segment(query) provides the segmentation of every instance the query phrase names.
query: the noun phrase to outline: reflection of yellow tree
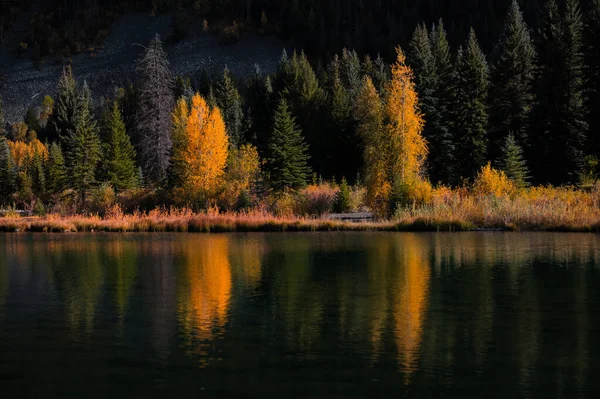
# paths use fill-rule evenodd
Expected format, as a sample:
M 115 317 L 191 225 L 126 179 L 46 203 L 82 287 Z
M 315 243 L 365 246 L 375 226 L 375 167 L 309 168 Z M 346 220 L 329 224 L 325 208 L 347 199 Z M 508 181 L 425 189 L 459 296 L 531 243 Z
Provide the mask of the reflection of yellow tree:
M 260 282 L 262 271 L 262 261 L 265 249 L 265 245 L 264 236 L 260 235 L 253 235 L 251 236 L 242 236 L 230 242 L 230 258 L 232 263 L 232 267 L 236 272 L 236 283 L 239 278 L 240 286 L 247 290 L 255 290 Z
M 427 248 L 418 235 L 408 234 L 401 237 L 397 259 L 402 263 L 397 272 L 395 288 L 395 299 L 393 305 L 393 314 L 395 325 L 395 338 L 401 367 L 409 374 L 417 368 L 418 357 L 423 331 L 423 326 L 426 312 L 430 277 L 431 273 Z
M 179 291 L 180 296 L 178 307 L 179 320 L 190 345 L 196 341 L 203 342 L 211 340 L 223 333 L 228 317 L 232 287 L 232 278 L 229 260 L 229 245 L 227 236 L 200 237 L 201 242 L 194 239 L 186 240 L 182 245 L 182 254 L 185 265 L 185 279 Z M 195 346 L 193 351 L 203 356 L 206 352 L 201 344 Z

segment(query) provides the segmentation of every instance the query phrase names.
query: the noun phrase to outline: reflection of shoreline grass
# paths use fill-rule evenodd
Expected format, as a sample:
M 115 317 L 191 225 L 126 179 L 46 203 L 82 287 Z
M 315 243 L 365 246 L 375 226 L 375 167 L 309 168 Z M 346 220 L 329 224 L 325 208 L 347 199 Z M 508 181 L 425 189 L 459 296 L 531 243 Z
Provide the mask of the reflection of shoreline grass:
M 451 193 L 451 197 L 424 207 L 418 207 L 398 212 L 394 220 L 388 221 L 357 223 L 339 221 L 322 218 L 281 217 L 261 212 L 237 213 L 194 213 L 188 210 L 155 210 L 148 213 L 123 214 L 119 211 L 111 212 L 104 218 L 97 216 L 70 216 L 48 215 L 44 217 L 0 217 L 0 231 L 7 232 L 144 232 L 299 232 L 322 231 L 462 231 L 480 229 L 525 230 L 595 232 L 600 231 L 600 208 L 584 203 L 575 203 L 544 199 L 539 202 L 520 198 L 475 197 L 469 196 L 462 198 Z

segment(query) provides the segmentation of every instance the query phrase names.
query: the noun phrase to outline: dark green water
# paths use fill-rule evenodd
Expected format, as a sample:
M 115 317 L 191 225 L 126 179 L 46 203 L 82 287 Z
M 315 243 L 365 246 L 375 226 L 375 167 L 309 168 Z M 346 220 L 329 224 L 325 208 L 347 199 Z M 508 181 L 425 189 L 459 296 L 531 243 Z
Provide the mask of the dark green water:
M 4 397 L 87 398 L 328 397 L 559 398 L 600 398 L 600 235 L 536 233 L 471 233 L 437 234 L 383 233 L 331 233 L 323 234 L 190 235 L 182 234 L 46 235 L 0 234 L 0 386 Z

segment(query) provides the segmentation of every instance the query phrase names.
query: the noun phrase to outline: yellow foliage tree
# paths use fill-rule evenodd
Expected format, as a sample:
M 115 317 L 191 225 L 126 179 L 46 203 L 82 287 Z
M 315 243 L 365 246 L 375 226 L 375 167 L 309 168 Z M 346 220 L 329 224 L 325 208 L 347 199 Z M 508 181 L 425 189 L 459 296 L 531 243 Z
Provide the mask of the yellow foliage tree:
M 396 201 L 413 202 L 424 202 L 431 196 L 431 186 L 424 175 L 424 165 L 428 152 L 427 142 L 422 135 L 424 120 L 418 106 L 418 99 L 412 70 L 406 64 L 406 58 L 402 50 L 397 48 L 397 61 L 392 67 L 392 78 L 387 87 L 386 105 L 382 106 L 378 95 L 370 79 L 366 78 L 361 92 L 357 99 L 355 113 L 359 123 L 358 131 L 364 142 L 364 158 L 366 171 L 367 201 L 373 210 L 380 216 L 389 215 L 391 203 Z
M 16 165 L 19 169 L 25 166 L 25 161 L 28 159 L 32 159 L 36 152 L 36 148 L 38 154 L 44 162 L 48 156 L 48 152 L 46 147 L 43 143 L 36 139 L 32 139 L 29 143 L 22 141 L 7 141 L 12 157 Z
M 216 193 L 222 184 L 228 155 L 229 142 L 223 118 L 219 109 L 210 107 L 201 95 L 197 94 L 192 97 L 192 104 L 184 124 L 182 120 L 185 110 L 183 103 L 179 103 L 173 117 L 174 121 L 178 123 L 182 137 L 173 137 L 177 142 L 174 148 L 174 157 L 177 165 L 181 166 L 180 192 L 187 198 L 195 201 L 199 199 L 206 199 Z
M 225 176 L 226 187 L 223 193 L 221 202 L 229 209 L 233 209 L 238 205 L 243 205 L 240 200 L 243 193 L 248 194 L 252 185 L 256 180 L 260 171 L 260 158 L 256 147 L 249 144 L 244 144 L 238 149 L 231 149 Z
M 389 133 L 389 143 L 391 147 L 390 161 L 394 177 L 402 182 L 409 183 L 423 179 L 424 165 L 428 152 L 427 142 L 422 135 L 424 124 L 424 119 L 418 107 L 418 97 L 415 86 L 413 72 L 410 67 L 406 65 L 406 57 L 398 46 L 397 51 L 397 61 L 392 67 L 392 77 L 388 89 L 388 97 L 386 105 L 386 114 L 388 121 L 387 129 Z

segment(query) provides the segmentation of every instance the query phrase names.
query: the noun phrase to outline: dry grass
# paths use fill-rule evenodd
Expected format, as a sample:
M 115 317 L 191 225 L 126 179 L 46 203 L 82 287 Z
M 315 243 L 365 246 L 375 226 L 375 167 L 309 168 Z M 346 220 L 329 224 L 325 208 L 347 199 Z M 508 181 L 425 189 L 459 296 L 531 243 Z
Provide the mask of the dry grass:
M 476 228 L 514 230 L 573 231 L 585 232 L 600 231 L 600 191 L 587 192 L 568 188 L 534 187 L 500 195 L 486 194 L 488 195 L 477 194 L 465 189 L 451 190 L 443 188 L 435 190 L 432 202 L 425 206 L 412 209 L 405 209 L 395 214 L 398 220 L 410 220 L 417 219 L 426 220 L 433 224 L 443 221 L 458 221 Z
M 518 190 L 500 195 L 478 193 L 468 189 L 455 189 L 439 188 L 434 191 L 432 200 L 426 205 L 407 208 L 398 211 L 392 220 L 364 223 L 356 223 L 287 215 L 276 216 L 269 212 L 259 210 L 236 213 L 222 213 L 212 210 L 199 214 L 185 208 L 158 208 L 149 212 L 136 212 L 126 215 L 117 204 L 109 209 L 104 218 L 94 215 L 62 216 L 51 214 L 41 217 L 22 218 L 14 216 L 0 218 L 0 231 L 67 232 L 256 232 L 331 231 L 460 231 L 478 229 L 526 230 L 600 232 L 600 191 L 588 192 L 566 188 L 536 187 L 528 189 Z
M 325 231 L 348 230 L 368 230 L 375 229 L 380 224 L 355 224 L 339 222 L 325 219 L 313 219 L 294 217 L 276 217 L 266 213 L 256 212 L 234 213 L 221 214 L 216 212 L 194 213 L 187 209 L 173 209 L 168 210 L 162 209 L 157 209 L 147 213 L 121 214 L 118 210 L 102 218 L 94 215 L 86 216 L 79 215 L 62 217 L 57 215 L 48 215 L 42 218 L 33 217 L 27 218 L 20 218 L 10 217 L 0 218 L 0 231 L 70 232 L 174 232 L 241 232 L 264 231 Z
M 0 218 L 0 231 L 7 232 L 202 232 L 207 233 L 230 232 L 305 232 L 328 231 L 387 231 L 410 230 L 462 230 L 466 227 L 460 223 L 448 222 L 432 225 L 427 221 L 414 218 L 397 221 L 389 221 L 356 223 L 331 220 L 325 218 L 279 217 L 268 213 L 255 211 L 250 212 L 221 214 L 217 212 L 194 213 L 187 209 L 157 209 L 147 213 L 122 214 L 115 206 L 116 211 L 103 218 L 93 215 L 84 216 L 80 215 L 70 216 L 48 215 L 44 217 L 10 217 Z

